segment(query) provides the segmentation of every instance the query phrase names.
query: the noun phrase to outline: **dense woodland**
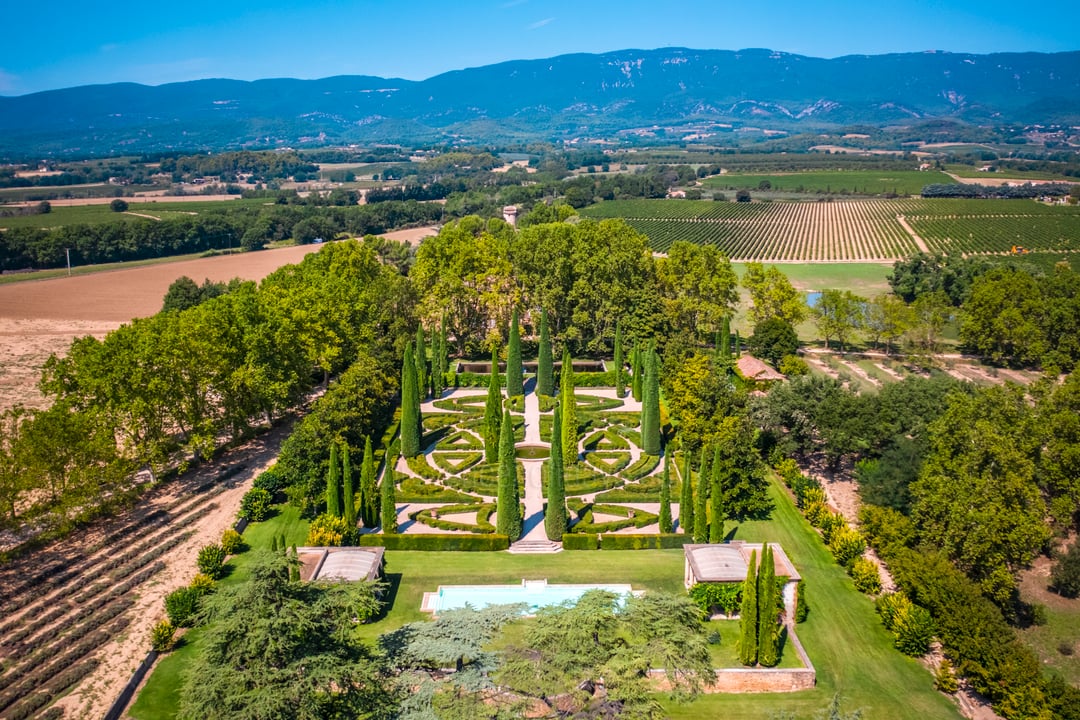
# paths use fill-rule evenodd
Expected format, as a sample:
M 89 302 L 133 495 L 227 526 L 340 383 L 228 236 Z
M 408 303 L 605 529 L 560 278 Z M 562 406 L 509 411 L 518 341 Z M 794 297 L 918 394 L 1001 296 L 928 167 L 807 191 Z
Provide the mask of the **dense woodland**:
M 1031 622 L 1035 610 L 1018 595 L 1016 574 L 1077 526 L 1080 500 L 1080 375 L 1073 369 L 1080 358 L 1080 281 L 1071 270 L 988 265 L 921 256 L 896 264 L 891 281 L 897 294 L 869 301 L 837 291 L 812 311 L 778 269 L 751 265 L 742 281 L 753 303 L 745 309 L 756 328 L 749 342 L 771 361 L 797 369 L 791 328 L 812 313 L 827 341 L 873 336 L 917 353 L 934 349 L 919 340 L 956 314 L 963 343 L 992 360 L 1053 370 L 1033 387 L 978 388 L 941 377 L 907 379 L 872 394 L 858 394 L 836 381 L 798 374 L 759 397 L 730 375 L 727 322 L 738 307 L 739 280 L 717 249 L 676 242 L 666 257 L 653 257 L 646 239 L 619 220 L 579 220 L 568 206 L 538 205 L 515 229 L 500 220 L 471 216 L 449 222 L 414 254 L 380 240 L 336 242 L 260 282 L 177 289 L 166 311 L 115 330 L 104 341 L 83 338 L 45 368 L 41 386 L 53 402 L 49 410 L 6 413 L 0 438 L 0 497 L 7 526 L 35 523 L 58 528 L 135 495 L 132 473 L 143 468 L 155 474 L 213 454 L 227 437 L 242 437 L 292 410 L 317 386 L 329 387 L 283 449 L 279 474 L 293 500 L 316 512 L 334 447 L 344 446 L 357 467 L 366 439 L 380 439 L 392 420 L 403 352 L 420 324 L 433 331 L 445 322 L 453 356 L 484 357 L 507 343 L 511 318 L 520 315 L 526 339 L 538 335 L 541 309 L 546 312 L 556 353 L 611 357 L 617 335 L 627 348 L 655 342 L 659 376 L 673 427 L 666 439 L 703 478 L 726 468 L 745 481 L 745 496 L 730 505 L 732 520 L 769 512 L 762 504 L 765 466 L 789 459 L 855 475 L 863 502 L 863 533 L 889 565 L 907 596 L 930 614 L 948 656 L 1005 718 L 1077 718 L 1078 690 L 1043 676 L 1036 657 L 1017 641 L 1012 627 Z M 571 635 L 573 617 L 553 618 L 529 639 L 551 663 L 568 663 L 559 683 L 604 666 L 617 677 L 623 655 L 599 646 L 585 670 L 557 650 Z M 398 638 L 400 666 L 393 670 L 407 684 L 445 660 L 420 641 L 429 633 L 461 631 L 432 624 Z M 683 609 L 645 604 L 623 610 L 592 608 L 606 635 L 652 627 L 627 618 L 671 617 Z M 310 208 L 287 205 L 256 213 L 255 218 L 358 221 L 364 207 L 304 216 Z M 535 655 L 511 656 L 498 681 L 526 692 L 538 678 Z M 696 658 L 698 638 L 678 635 L 673 625 L 667 657 Z M 640 686 L 627 683 L 624 708 L 643 701 Z M 261 578 L 272 589 L 282 567 L 270 565 Z M 188 695 L 184 713 L 198 715 L 197 698 Z M 890 329 L 875 329 L 871 319 L 892 318 Z M 466 708 L 477 694 L 454 690 Z M 801 504 L 811 483 L 792 489 Z M 642 646 L 665 639 L 642 636 Z

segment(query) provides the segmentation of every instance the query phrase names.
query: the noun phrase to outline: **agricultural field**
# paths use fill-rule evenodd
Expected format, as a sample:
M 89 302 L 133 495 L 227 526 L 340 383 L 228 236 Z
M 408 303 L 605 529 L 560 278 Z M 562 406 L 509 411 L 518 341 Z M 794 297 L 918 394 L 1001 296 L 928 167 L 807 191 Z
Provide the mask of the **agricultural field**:
M 955 179 L 940 171 L 896 170 L 815 170 L 786 173 L 750 174 L 724 174 L 704 179 L 701 184 L 706 188 L 721 190 L 754 190 L 763 189 L 766 182 L 771 190 L 801 193 L 816 193 L 847 195 L 891 195 L 895 196 L 918 195 L 924 186 L 931 184 L 955 184 Z
M 54 202 L 51 212 L 44 214 L 0 216 L 0 228 L 32 227 L 49 228 L 78 224 L 94 225 L 121 221 L 160 220 L 242 207 L 260 206 L 269 203 L 263 199 L 242 199 L 238 197 L 227 201 L 213 200 L 178 201 L 167 199 L 151 199 L 123 198 L 128 204 L 128 212 L 113 212 L 108 203 L 70 206 L 60 206 Z
M 663 252 L 676 240 L 714 245 L 735 261 L 806 262 L 892 261 L 921 250 L 966 253 L 1008 253 L 1015 244 L 1034 251 L 1055 252 L 1080 250 L 1080 208 L 1048 205 L 1022 200 L 911 199 L 889 200 L 855 200 L 828 202 L 787 202 L 741 203 L 676 200 L 624 200 L 605 202 L 582 209 L 582 215 L 597 218 L 621 217 L 649 238 L 654 251 Z

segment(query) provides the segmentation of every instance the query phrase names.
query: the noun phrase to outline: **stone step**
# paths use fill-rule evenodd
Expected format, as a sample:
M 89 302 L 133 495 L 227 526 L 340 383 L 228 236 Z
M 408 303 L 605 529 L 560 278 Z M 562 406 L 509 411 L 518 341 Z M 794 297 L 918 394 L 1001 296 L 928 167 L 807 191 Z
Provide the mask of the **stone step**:
M 562 544 L 544 539 L 524 539 L 516 542 L 511 545 L 508 552 L 515 554 L 530 554 L 553 553 L 562 552 Z

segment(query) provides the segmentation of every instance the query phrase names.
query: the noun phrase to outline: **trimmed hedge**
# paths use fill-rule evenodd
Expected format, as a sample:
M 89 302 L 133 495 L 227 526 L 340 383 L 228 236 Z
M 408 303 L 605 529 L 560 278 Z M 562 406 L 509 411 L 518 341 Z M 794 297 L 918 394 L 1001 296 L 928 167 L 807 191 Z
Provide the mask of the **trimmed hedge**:
M 489 519 L 495 508 L 494 504 L 477 504 L 452 505 L 415 511 L 409 514 L 410 519 L 434 528 L 448 530 L 459 530 L 482 534 L 495 533 L 495 527 L 490 524 Z M 476 511 L 476 523 L 459 522 L 433 517 L 433 513 L 450 514 Z
M 471 503 L 479 503 L 480 499 L 448 488 L 423 482 L 424 481 L 411 477 L 406 477 L 401 481 L 396 497 L 396 502 L 421 502 L 425 503 L 436 502 Z
M 693 535 L 678 533 L 652 534 L 613 534 L 607 533 L 600 536 L 601 549 L 610 550 L 638 550 L 682 548 L 684 545 L 693 543 Z
M 450 475 L 454 475 L 465 471 L 482 461 L 483 457 L 483 453 L 478 450 L 476 451 L 449 451 L 432 454 L 432 458 L 441 470 Z
M 593 534 L 564 534 L 562 537 L 563 550 L 600 550 L 600 536 Z
M 596 431 L 588 436 L 583 443 L 584 448 L 588 451 L 596 451 L 594 450 L 606 451 L 629 450 L 630 446 L 627 441 L 613 430 L 604 429 Z M 604 440 L 608 441 L 605 446 L 600 447 L 600 442 Z
M 499 551 L 508 549 L 510 544 L 508 536 L 492 534 L 421 534 L 414 535 L 404 534 L 365 534 L 360 536 L 359 546 L 382 546 L 389 550 L 440 551 Z
M 630 527 L 641 528 L 658 521 L 658 515 L 638 509 L 615 505 L 593 504 L 586 504 L 576 511 L 581 521 L 574 525 L 570 532 L 596 534 L 611 532 Z M 597 523 L 593 521 L 594 513 L 599 513 L 619 516 L 625 519 Z
M 428 480 L 437 481 L 442 480 L 443 474 L 428 463 L 425 455 L 419 455 L 405 459 L 406 463 L 410 470 L 424 479 Z
M 658 468 L 660 460 L 660 456 L 647 455 L 642 454 L 637 461 L 625 469 L 619 476 L 629 481 L 636 481 L 647 476 Z

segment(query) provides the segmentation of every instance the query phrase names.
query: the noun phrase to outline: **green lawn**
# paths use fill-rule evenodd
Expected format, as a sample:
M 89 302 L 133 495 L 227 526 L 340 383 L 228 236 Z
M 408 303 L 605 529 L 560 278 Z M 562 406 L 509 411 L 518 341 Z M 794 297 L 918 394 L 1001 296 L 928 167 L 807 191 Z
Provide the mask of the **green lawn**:
M 919 663 L 898 653 L 874 612 L 872 601 L 859 593 L 781 489 L 775 485 L 769 490 L 777 506 L 770 521 L 746 522 L 733 530 L 735 539 L 780 542 L 806 580 L 812 614 L 797 630 L 818 673 L 818 685 L 814 690 L 793 694 L 708 695 L 687 706 L 670 705 L 667 709 L 672 718 L 731 717 L 770 717 L 781 710 L 807 717 L 824 708 L 835 692 L 843 696 L 845 709 L 863 708 L 865 720 L 886 719 L 960 718 L 950 702 L 932 689 L 932 677 Z M 386 557 L 390 607 L 382 619 L 358 629 L 359 637 L 370 640 L 405 623 L 427 618 L 419 609 L 423 593 L 444 584 L 518 583 L 523 578 L 569 583 L 599 582 L 630 583 L 636 588 L 678 591 L 682 589 L 683 555 L 681 550 L 566 552 L 548 556 L 453 552 L 388 552 Z M 137 720 L 160 720 L 174 717 L 176 691 L 183 668 L 198 648 L 192 641 L 160 662 L 129 714 Z M 307 525 L 287 506 L 277 517 L 248 529 L 244 539 L 254 547 L 268 546 L 273 534 L 286 530 L 288 544 L 303 542 Z M 720 623 L 721 644 L 712 650 L 719 661 L 733 651 L 736 623 Z M 236 583 L 246 575 L 245 555 L 230 562 L 236 567 L 222 583 Z M 785 653 L 784 666 L 794 660 Z
M 1017 631 L 1021 641 L 1034 651 L 1047 668 L 1059 673 L 1069 684 L 1080 685 L 1080 599 L 1068 599 L 1050 591 L 1048 587 L 1050 581 L 1048 576 L 1030 569 L 1021 575 L 1021 596 L 1026 601 L 1043 605 L 1046 609 L 1047 623 L 1041 626 L 1033 626 Z M 1062 649 L 1070 650 L 1070 654 L 1061 653 Z
M 747 189 L 753 191 L 758 189 L 763 182 L 768 182 L 773 190 L 796 192 L 873 195 L 893 194 L 904 195 L 918 195 L 927 184 L 956 184 L 955 180 L 943 173 L 935 171 L 927 172 L 920 171 L 850 170 L 815 171 L 784 173 L 739 174 L 731 173 L 707 178 L 702 181 L 703 187 L 724 190 Z
M 75 224 L 102 224 L 114 222 L 147 221 L 134 213 L 169 219 L 211 211 L 219 211 L 223 209 L 266 205 L 266 199 L 240 199 L 212 201 L 170 202 L 166 197 L 159 202 L 140 202 L 132 198 L 123 198 L 129 205 L 127 213 L 114 212 L 108 204 L 72 206 L 53 206 L 52 211 L 46 214 L 0 217 L 0 228 L 30 227 L 49 228 Z
M 799 636 L 817 670 L 817 688 L 794 694 L 737 695 L 717 694 L 704 696 L 689 705 L 666 704 L 670 717 L 699 719 L 710 717 L 770 718 L 779 712 L 792 712 L 798 717 L 811 717 L 825 708 L 834 694 L 839 693 L 846 711 L 862 708 L 864 720 L 920 720 L 961 717 L 950 700 L 933 690 L 931 674 L 915 660 L 904 656 L 892 647 L 892 639 L 879 622 L 870 599 L 857 592 L 843 569 L 836 565 L 815 531 L 803 519 L 785 493 L 774 483 L 769 492 L 777 504 L 770 521 L 743 523 L 733 534 L 737 540 L 780 542 L 804 578 L 811 612 L 806 622 L 798 626 Z

